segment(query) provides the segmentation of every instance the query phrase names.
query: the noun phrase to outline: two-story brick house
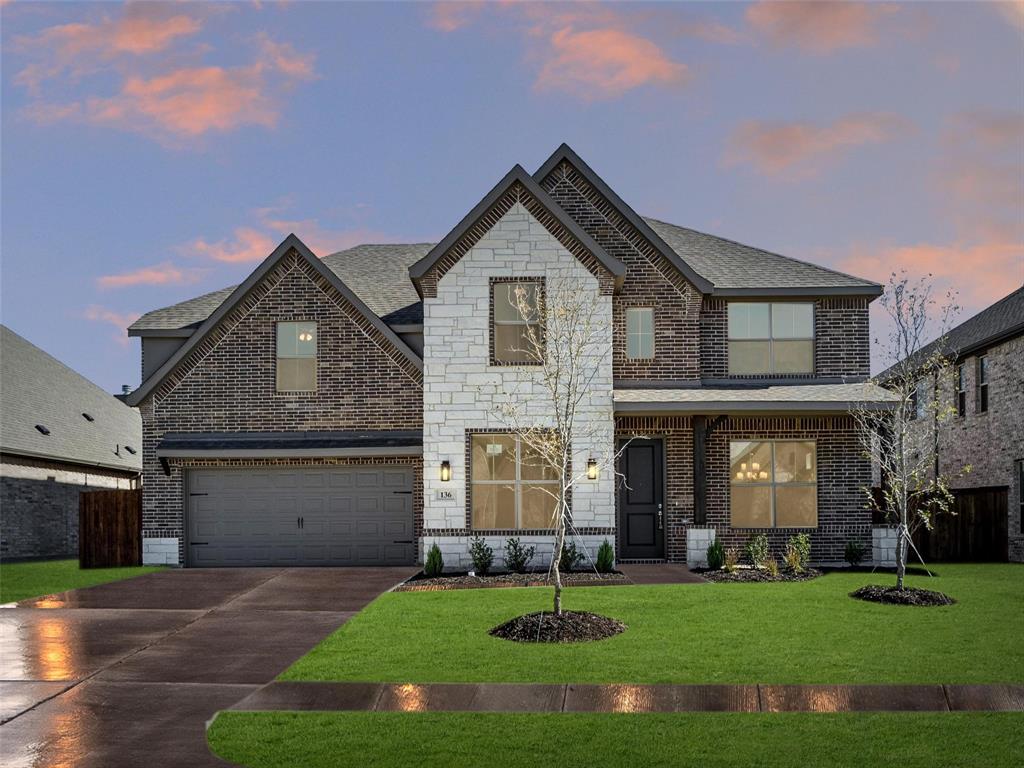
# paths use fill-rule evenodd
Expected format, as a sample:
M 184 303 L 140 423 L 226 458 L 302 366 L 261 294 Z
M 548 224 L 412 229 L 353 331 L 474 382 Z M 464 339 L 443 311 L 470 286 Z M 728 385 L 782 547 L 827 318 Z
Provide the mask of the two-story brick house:
M 1024 286 L 963 322 L 921 351 L 925 357 L 940 347 L 951 362 L 951 380 L 938 382 L 934 376 L 918 381 L 916 399 L 918 418 L 913 427 L 936 446 L 937 470 L 948 478 L 955 497 L 954 514 L 937 517 L 933 533 L 919 529 L 917 546 L 934 559 L 1024 561 L 1024 356 Z M 940 409 L 926 407 L 938 397 Z M 888 370 L 879 376 L 884 382 Z
M 879 284 L 638 215 L 565 144 L 533 176 L 517 165 L 437 244 L 360 246 L 319 260 L 292 235 L 241 285 L 148 313 L 129 328 L 143 343 L 143 382 L 129 399 L 142 410 L 144 426 L 144 522 L 148 559 L 192 565 L 411 563 L 437 542 L 450 568 L 465 567 L 470 536 L 484 535 L 500 554 L 509 535 L 538 543 L 538 563 L 551 548 L 542 485 L 552 477 L 529 463 L 497 412 L 499 400 L 514 391 L 544 427 L 551 414 L 516 343 L 529 321 L 510 297 L 518 286 L 535 293 L 560 287 L 589 293 L 608 330 L 591 359 L 590 391 L 579 416 L 587 437 L 572 441 L 574 472 L 630 437 L 618 465 L 622 478 L 605 471 L 572 492 L 572 524 L 591 551 L 608 538 L 621 558 L 699 562 L 714 536 L 739 547 L 752 533 L 765 532 L 777 550 L 797 531 L 810 532 L 815 560 L 838 561 L 848 540 L 871 544 L 871 520 L 860 493 L 872 475 L 859 451 L 849 410 L 856 401 L 887 408 L 887 394 L 865 383 L 869 374 L 868 304 L 882 292 Z

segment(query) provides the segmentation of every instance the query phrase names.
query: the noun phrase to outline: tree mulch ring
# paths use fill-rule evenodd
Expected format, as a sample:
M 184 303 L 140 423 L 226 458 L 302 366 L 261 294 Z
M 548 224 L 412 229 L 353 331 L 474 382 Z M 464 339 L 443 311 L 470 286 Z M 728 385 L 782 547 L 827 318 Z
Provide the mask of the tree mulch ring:
M 851 592 L 850 596 L 856 599 L 887 604 L 921 606 L 942 606 L 955 604 L 956 600 L 940 592 L 917 588 L 908 588 L 898 589 L 894 586 L 888 587 L 877 585 L 868 585 Z
M 625 624 L 615 619 L 588 612 L 564 611 L 559 615 L 548 612 L 537 612 L 520 616 L 490 630 L 489 635 L 518 642 L 570 643 L 602 640 L 621 633 L 628 628 Z
M 718 582 L 741 583 L 788 582 L 800 582 L 813 579 L 822 575 L 822 571 L 814 568 L 808 568 L 799 573 L 788 571 L 780 571 L 774 575 L 763 569 L 743 567 L 730 572 L 723 569 L 699 571 L 700 575 L 709 581 Z
M 466 573 L 453 573 L 435 577 L 426 577 L 422 571 L 394 589 L 394 591 L 440 591 L 456 589 L 552 586 L 546 571 L 519 573 L 501 573 L 486 575 L 470 575 Z M 588 572 L 562 573 L 562 586 L 588 586 L 627 585 L 633 583 L 621 572 L 602 573 Z

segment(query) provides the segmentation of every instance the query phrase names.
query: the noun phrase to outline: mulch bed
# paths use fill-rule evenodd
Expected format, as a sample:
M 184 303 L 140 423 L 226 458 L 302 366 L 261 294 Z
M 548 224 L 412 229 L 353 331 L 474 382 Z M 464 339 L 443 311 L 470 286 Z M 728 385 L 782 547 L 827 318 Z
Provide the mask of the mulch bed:
M 628 628 L 625 624 L 615 619 L 587 612 L 564 611 L 559 615 L 547 612 L 537 612 L 517 617 L 489 631 L 489 635 L 518 642 L 570 643 L 600 640 L 619 634 Z
M 440 591 L 457 589 L 550 586 L 551 582 L 546 571 L 526 573 L 503 573 L 484 576 L 462 573 L 448 574 L 438 577 L 427 577 L 421 572 L 397 587 L 393 591 Z M 592 572 L 562 573 L 562 586 L 588 586 L 627 585 L 632 583 L 624 574 L 617 572 L 602 574 Z
M 816 578 L 822 575 L 822 571 L 814 568 L 809 568 L 801 573 L 782 571 L 773 576 L 767 570 L 750 568 L 739 568 L 731 573 L 723 569 L 698 571 L 705 579 L 715 582 L 746 583 L 781 582 L 801 582 Z
M 942 606 L 955 604 L 956 600 L 940 592 L 917 588 L 905 588 L 900 590 L 895 587 L 885 587 L 877 585 L 869 585 L 853 591 L 850 596 L 856 599 L 887 604 L 921 606 Z

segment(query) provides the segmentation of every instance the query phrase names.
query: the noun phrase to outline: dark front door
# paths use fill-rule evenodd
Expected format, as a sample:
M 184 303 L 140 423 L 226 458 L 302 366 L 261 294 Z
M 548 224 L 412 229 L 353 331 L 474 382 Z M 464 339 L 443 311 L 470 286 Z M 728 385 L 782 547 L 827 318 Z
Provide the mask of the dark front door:
M 619 491 L 620 559 L 660 559 L 664 557 L 663 478 L 662 440 L 636 440 L 629 442 L 620 458 L 620 468 L 625 477 Z

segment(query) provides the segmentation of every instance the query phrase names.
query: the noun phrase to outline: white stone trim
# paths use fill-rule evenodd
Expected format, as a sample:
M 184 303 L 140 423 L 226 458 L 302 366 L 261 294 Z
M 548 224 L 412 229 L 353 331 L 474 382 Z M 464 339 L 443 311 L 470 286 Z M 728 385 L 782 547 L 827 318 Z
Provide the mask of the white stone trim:
M 687 529 L 687 566 L 691 568 L 707 568 L 707 549 L 716 539 L 716 530 L 712 528 L 696 528 L 692 527 Z
M 161 538 L 143 538 L 143 551 L 142 555 L 143 565 L 179 565 L 179 539 L 175 537 Z

